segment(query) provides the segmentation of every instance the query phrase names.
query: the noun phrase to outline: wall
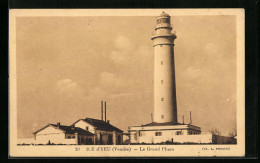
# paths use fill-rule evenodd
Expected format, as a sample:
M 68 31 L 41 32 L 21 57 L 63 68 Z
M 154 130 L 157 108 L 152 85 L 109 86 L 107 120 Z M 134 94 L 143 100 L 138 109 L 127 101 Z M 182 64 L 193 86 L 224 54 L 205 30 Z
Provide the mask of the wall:
M 175 142 L 182 143 L 212 143 L 212 134 L 204 134 L 206 135 L 202 134 L 204 135 L 179 135 L 175 136 L 173 141 Z

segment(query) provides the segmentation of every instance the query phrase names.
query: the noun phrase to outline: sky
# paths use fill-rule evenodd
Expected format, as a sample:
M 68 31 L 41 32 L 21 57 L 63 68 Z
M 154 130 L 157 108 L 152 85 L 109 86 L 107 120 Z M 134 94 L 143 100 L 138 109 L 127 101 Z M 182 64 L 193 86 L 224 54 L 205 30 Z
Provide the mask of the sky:
M 101 17 L 95 16 L 80 17 L 20 17 L 16 18 L 17 92 L 17 100 L 18 138 L 26 138 L 33 137 L 32 133 L 50 123 L 61 122 L 61 125 L 70 125 L 79 119 L 87 117 L 101 119 L 100 100 L 107 101 L 107 118 L 111 124 L 127 132 L 128 127 L 150 123 L 153 110 L 153 44 L 151 38 L 157 18 L 150 16 L 105 16 Z M 178 120 L 182 123 L 182 116 L 185 116 L 185 123 L 189 123 L 189 112 L 192 111 L 192 124 L 201 127 L 202 131 L 206 132 L 214 128 L 219 129 L 225 136 L 236 128 L 236 16 L 172 16 L 171 22 L 178 38 L 175 41 L 175 62 Z

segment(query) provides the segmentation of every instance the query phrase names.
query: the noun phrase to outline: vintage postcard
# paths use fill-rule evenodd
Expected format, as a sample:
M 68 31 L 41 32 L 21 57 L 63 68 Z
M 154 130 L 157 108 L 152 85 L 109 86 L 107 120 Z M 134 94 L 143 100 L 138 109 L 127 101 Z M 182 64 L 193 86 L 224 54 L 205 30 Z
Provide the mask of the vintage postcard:
M 244 72 L 245 44 L 244 9 L 56 9 L 11 9 L 9 20 L 9 157 L 232 157 L 245 155 L 245 76 Z

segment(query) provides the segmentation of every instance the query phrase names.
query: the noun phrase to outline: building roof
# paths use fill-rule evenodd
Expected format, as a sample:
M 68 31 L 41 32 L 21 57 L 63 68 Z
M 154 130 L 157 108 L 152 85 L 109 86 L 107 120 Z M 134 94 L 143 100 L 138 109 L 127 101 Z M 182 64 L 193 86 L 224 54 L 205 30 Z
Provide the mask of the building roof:
M 60 129 L 64 131 L 68 134 L 72 134 L 77 133 L 80 135 L 94 135 L 94 134 L 86 130 L 84 130 L 78 127 L 68 126 L 66 126 L 60 125 Z M 55 124 L 49 124 L 55 127 L 57 127 L 57 125 Z
M 96 119 L 90 118 L 86 118 L 84 119 L 80 119 L 74 123 L 71 125 L 73 125 L 79 121 L 82 120 L 86 122 L 95 127 L 96 127 L 97 130 L 110 131 L 123 132 L 123 131 L 116 127 L 104 121 Z
M 62 125 L 61 124 L 59 128 L 57 126 L 57 124 L 48 124 L 48 125 L 33 133 L 34 134 L 35 134 L 48 127 L 51 126 L 55 127 L 57 129 L 59 129 L 65 132 L 67 134 L 73 134 L 78 133 L 80 135 L 94 135 L 94 134 L 86 130 L 84 130 L 80 128 L 71 126 L 66 126 Z
M 143 126 L 162 126 L 175 125 L 184 125 L 180 123 L 169 122 L 163 123 L 151 122 L 153 123 L 150 123 L 142 125 Z

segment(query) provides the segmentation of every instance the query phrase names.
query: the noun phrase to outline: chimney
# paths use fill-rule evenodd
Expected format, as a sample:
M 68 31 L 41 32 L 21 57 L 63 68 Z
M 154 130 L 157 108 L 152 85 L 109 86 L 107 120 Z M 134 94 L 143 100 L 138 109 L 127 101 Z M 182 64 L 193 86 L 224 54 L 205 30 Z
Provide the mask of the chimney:
M 103 101 L 101 101 L 101 119 L 103 122 Z
M 107 120 L 107 123 L 110 124 L 110 120 Z
M 153 124 L 153 113 L 151 113 L 151 120 Z
M 184 123 L 184 114 L 183 116 L 183 125 Z
M 104 103 L 105 105 L 105 123 L 106 121 L 106 102 Z
M 57 128 L 60 128 L 60 122 L 57 123 Z
M 192 124 L 192 115 L 190 110 L 190 124 Z

